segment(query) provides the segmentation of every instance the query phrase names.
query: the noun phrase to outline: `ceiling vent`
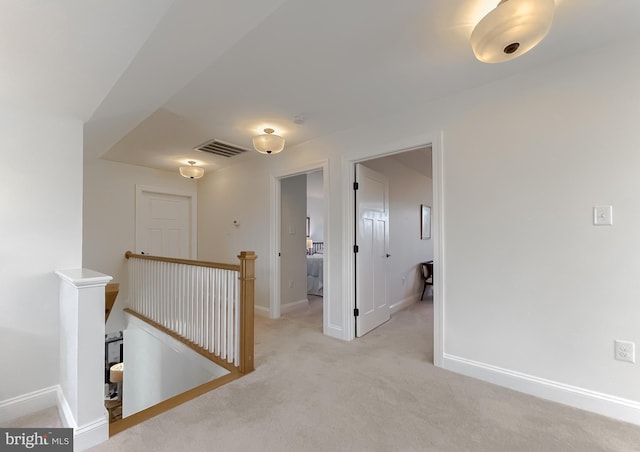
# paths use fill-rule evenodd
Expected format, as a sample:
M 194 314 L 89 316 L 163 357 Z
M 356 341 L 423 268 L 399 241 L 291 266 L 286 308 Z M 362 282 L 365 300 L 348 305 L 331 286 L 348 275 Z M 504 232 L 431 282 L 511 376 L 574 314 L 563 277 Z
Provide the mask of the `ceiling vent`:
M 193 149 L 200 151 L 206 152 L 224 157 L 231 157 L 247 152 L 248 150 L 237 146 L 214 139 L 202 144 Z

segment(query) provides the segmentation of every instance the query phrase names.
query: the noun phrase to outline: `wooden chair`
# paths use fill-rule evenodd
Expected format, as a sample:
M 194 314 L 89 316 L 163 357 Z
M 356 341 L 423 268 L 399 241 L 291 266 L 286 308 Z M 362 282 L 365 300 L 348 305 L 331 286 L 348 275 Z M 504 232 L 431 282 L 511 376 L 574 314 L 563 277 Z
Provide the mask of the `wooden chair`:
M 420 300 L 423 300 L 424 295 L 427 285 L 433 286 L 433 261 L 427 261 L 429 262 L 424 262 L 420 264 L 420 268 L 423 281 L 424 285 Z

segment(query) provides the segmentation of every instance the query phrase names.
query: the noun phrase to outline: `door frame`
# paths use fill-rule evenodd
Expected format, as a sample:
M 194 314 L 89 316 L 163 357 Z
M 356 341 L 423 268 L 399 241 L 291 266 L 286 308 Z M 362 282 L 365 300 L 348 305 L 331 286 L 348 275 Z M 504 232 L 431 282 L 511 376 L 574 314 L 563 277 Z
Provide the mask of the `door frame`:
M 142 197 L 144 193 L 151 193 L 184 197 L 189 199 L 191 216 L 190 217 L 190 232 L 191 236 L 190 253 L 190 259 L 197 259 L 197 192 L 186 191 L 161 187 L 135 184 L 135 240 L 134 244 L 136 253 L 139 251 L 138 245 L 142 242 L 142 231 L 138 228 L 141 224 L 143 214 L 142 209 L 143 204 Z
M 281 207 L 281 181 L 286 178 L 304 174 L 317 170 L 323 170 L 323 239 L 326 245 L 330 238 L 329 225 L 329 163 L 327 158 L 300 166 L 280 171 L 270 175 L 270 256 L 270 266 L 272 270 L 270 280 L 269 317 L 273 319 L 281 318 L 280 302 L 281 284 L 280 277 L 281 272 L 280 265 L 280 260 L 278 255 L 280 247 Z M 329 277 L 330 260 L 328 254 L 332 251 L 330 245 L 326 249 L 323 261 L 323 331 L 326 335 L 328 318 L 327 312 L 329 304 L 329 289 L 330 284 Z
M 434 240 L 434 274 L 433 295 L 434 314 L 433 339 L 434 365 L 442 368 L 444 363 L 445 305 L 445 282 L 444 221 L 445 214 L 444 200 L 443 131 L 436 134 L 424 136 L 422 140 L 416 140 L 394 151 L 380 149 L 366 154 L 343 156 L 342 161 L 343 189 L 343 252 L 344 274 L 342 296 L 344 301 L 343 306 L 343 317 L 346 339 L 351 340 L 355 339 L 355 322 L 354 317 L 355 301 L 355 261 L 353 253 L 353 246 L 355 242 L 355 217 L 354 208 L 355 202 L 353 186 L 355 179 L 355 165 L 368 160 L 393 155 L 431 145 L 432 151 L 432 178 L 433 188 L 432 225 L 432 240 Z M 417 142 L 422 144 L 413 144 Z

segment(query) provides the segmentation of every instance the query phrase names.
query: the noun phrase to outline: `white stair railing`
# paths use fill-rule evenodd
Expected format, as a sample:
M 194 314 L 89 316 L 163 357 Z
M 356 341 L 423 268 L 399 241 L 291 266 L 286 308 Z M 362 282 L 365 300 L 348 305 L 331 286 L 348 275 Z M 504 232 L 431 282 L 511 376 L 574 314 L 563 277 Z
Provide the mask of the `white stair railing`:
M 190 343 L 239 368 L 243 374 L 253 370 L 253 287 L 255 254 L 251 252 L 242 252 L 239 257 L 241 265 L 220 264 L 207 262 L 139 255 L 128 252 L 124 255 L 129 259 L 129 304 L 132 311 L 142 317 L 185 339 Z M 243 355 L 251 354 L 243 362 Z

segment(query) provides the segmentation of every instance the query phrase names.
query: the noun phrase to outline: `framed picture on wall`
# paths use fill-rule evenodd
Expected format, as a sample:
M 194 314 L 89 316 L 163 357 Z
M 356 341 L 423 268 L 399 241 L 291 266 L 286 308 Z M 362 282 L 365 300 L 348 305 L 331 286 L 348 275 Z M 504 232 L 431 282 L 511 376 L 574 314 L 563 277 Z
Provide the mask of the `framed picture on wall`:
M 426 240 L 431 238 L 431 206 L 421 205 L 421 236 L 420 235 L 421 240 Z
M 310 217 L 306 217 L 306 237 L 309 238 L 310 236 Z

